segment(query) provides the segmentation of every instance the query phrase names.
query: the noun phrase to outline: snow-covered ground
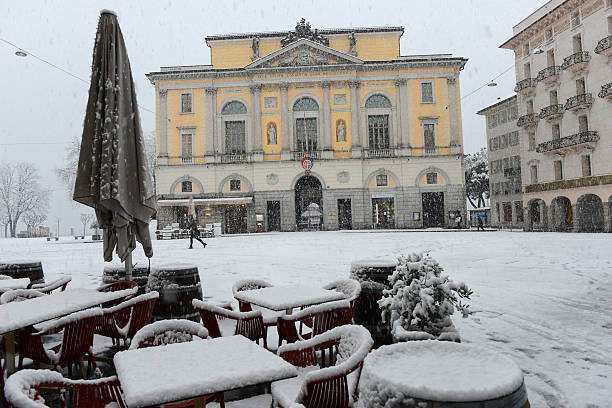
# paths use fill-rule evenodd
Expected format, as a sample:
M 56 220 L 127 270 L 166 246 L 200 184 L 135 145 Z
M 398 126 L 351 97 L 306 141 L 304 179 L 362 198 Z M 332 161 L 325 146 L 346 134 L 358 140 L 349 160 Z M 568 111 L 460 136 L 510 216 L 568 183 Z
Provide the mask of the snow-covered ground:
M 188 250 L 189 240 L 154 241 L 153 265 L 171 262 L 186 262 L 198 265 L 205 295 L 218 299 L 231 299 L 231 286 L 236 279 L 247 277 L 264 278 L 277 285 L 301 283 L 320 285 L 348 275 L 351 262 L 362 259 L 393 258 L 402 253 L 429 250 L 454 280 L 464 280 L 475 291 L 470 306 L 476 313 L 466 320 L 455 315 L 454 319 L 464 341 L 496 350 L 514 359 L 523 370 L 532 407 L 612 407 L 612 234 L 580 234 L 501 232 L 395 232 L 347 231 L 342 232 L 274 233 L 219 237 L 205 240 L 209 245 L 205 249 L 195 241 L 193 250 Z M 41 259 L 47 279 L 71 273 L 73 280 L 69 287 L 95 287 L 100 283 L 103 267 L 101 242 L 89 243 L 66 237 L 57 242 L 40 239 L 0 239 L 0 260 L 23 259 Z M 134 262 L 147 262 L 140 248 L 134 252 Z

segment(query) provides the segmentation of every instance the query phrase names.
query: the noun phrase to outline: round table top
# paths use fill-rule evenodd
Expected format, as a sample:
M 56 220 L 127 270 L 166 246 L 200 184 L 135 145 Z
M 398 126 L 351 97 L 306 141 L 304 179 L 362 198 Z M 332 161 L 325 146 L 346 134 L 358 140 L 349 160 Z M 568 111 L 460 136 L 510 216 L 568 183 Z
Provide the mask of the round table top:
M 521 369 L 509 358 L 495 352 L 468 344 L 434 341 L 411 341 L 381 347 L 370 354 L 365 360 L 361 385 L 375 387 L 380 392 L 380 387 L 389 388 L 390 393 L 398 392 L 406 396 L 424 400 L 454 402 L 484 401 L 496 399 L 513 393 L 523 385 L 523 375 Z

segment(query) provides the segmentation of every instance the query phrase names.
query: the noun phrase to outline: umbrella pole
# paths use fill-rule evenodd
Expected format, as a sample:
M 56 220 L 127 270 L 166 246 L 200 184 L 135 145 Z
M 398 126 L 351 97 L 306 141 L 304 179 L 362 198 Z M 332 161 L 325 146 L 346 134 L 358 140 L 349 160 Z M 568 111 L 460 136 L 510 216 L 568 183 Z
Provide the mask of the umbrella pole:
M 132 260 L 132 253 L 130 252 L 125 260 L 125 266 L 126 278 L 125 276 L 126 281 L 131 281 L 132 279 L 132 271 L 133 267 Z

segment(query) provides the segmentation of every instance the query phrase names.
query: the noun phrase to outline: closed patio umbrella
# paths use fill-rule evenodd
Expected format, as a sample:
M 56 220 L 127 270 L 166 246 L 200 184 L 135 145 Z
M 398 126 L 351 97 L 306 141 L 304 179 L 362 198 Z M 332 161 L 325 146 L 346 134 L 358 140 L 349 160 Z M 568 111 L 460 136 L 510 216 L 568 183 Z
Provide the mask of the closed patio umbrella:
M 126 279 L 131 279 L 131 253 L 135 248 L 137 239 L 142 245 L 146 256 L 150 258 L 153 254 L 148 225 L 151 218 L 156 212 L 156 204 L 146 158 L 145 149 L 133 80 L 124 40 L 115 13 L 102 9 L 98 25 L 93 54 L 91 81 L 83 131 L 73 200 L 95 209 L 99 225 L 104 231 L 104 261 L 112 261 L 112 253 L 115 248 L 120 259 L 126 263 Z

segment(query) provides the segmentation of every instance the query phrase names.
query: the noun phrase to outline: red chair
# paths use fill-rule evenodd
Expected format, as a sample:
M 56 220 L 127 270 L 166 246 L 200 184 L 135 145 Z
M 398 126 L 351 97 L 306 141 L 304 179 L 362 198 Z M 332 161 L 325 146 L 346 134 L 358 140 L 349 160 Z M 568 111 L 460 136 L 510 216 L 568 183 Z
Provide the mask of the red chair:
M 238 335 L 242 335 L 247 338 L 258 343 L 260 338 L 263 340 L 263 344 L 267 349 L 266 331 L 261 312 L 257 311 L 245 312 L 241 312 L 231 311 L 207 302 L 197 299 L 193 299 L 192 304 L 200 314 L 202 321 L 208 332 L 210 337 L 215 338 L 223 336 Z
M 67 276 L 60 278 L 48 283 L 38 284 L 31 285 L 31 289 L 34 289 L 45 294 L 51 294 L 54 290 L 65 291 L 68 284 L 72 280 L 71 276 Z
M 101 292 L 113 292 L 128 289 L 137 288 L 137 290 L 139 286 L 137 282 L 131 281 L 118 281 L 100 286 L 97 290 Z
M 232 288 L 233 295 L 241 291 L 249 290 L 253 290 L 260 289 L 274 286 L 268 282 L 263 280 L 253 279 L 243 279 L 235 282 Z M 249 312 L 253 310 L 252 305 L 248 302 L 238 300 L 239 308 L 239 312 Z
M 292 343 L 312 337 L 323 333 L 335 327 L 352 323 L 352 317 L 350 303 L 348 300 L 341 300 L 308 307 L 293 314 L 279 317 L 278 324 L 279 347 L 284 339 L 288 343 Z M 298 333 L 296 327 L 296 323 L 305 321 L 312 320 L 312 331 L 309 333 Z
M 154 291 L 149 293 L 137 296 L 109 308 L 103 310 L 103 314 L 98 320 L 95 329 L 95 333 L 103 336 L 110 337 L 114 341 L 120 349 L 120 340 L 123 340 L 126 349 L 128 345 L 128 342 L 136 333 L 140 329 L 151 322 L 152 314 L 154 306 L 159 297 L 159 293 Z
M 334 281 L 324 286 L 323 288 L 329 290 L 334 290 L 343 293 L 346 299 L 350 302 L 351 312 L 351 322 L 354 311 L 355 303 L 361 292 L 361 287 L 360 283 L 356 280 L 352 279 L 346 279 Z M 303 324 L 304 325 L 312 329 L 312 319 L 305 319 L 300 322 L 300 333 L 302 333 Z
M 45 294 L 39 291 L 31 289 L 17 289 L 15 290 L 11 290 L 4 293 L 0 296 L 0 304 L 3 304 L 13 302 L 18 302 L 39 297 L 45 296 Z
M 23 368 L 23 358 L 30 358 L 37 365 L 41 363 L 53 366 L 56 370 L 59 366 L 67 366 L 70 378 L 72 375 L 72 364 L 82 361 L 83 356 L 88 355 L 89 359 L 88 372 L 92 366 L 96 367 L 96 363 L 91 350 L 93 343 L 94 331 L 98 318 L 102 316 L 102 308 L 94 308 L 83 311 L 77 312 L 45 324 L 38 325 L 39 330 L 30 327 L 17 332 L 17 340 L 19 355 L 19 369 Z M 53 340 L 57 339 L 57 334 L 61 335 L 61 339 L 59 344 L 47 348 L 44 343 L 44 337 L 48 335 Z
M 272 406 L 278 408 L 288 408 L 296 403 L 306 408 L 347 408 L 352 406 L 357 394 L 359 379 L 364 360 L 373 345 L 373 341 L 369 332 L 363 326 L 346 325 L 333 329 L 322 335 L 315 336 L 311 339 L 281 346 L 278 350 L 278 355 L 295 366 L 303 368 L 295 378 L 273 382 L 271 388 L 273 400 Z M 335 364 L 326 368 L 319 368 L 318 363 L 317 351 L 327 348 L 335 350 L 332 360 Z
M 204 339 L 208 338 L 208 332 L 202 324 L 183 319 L 173 319 L 155 322 L 141 328 L 134 336 L 130 346 L 130 350 L 184 342 Z M 190 400 L 176 403 L 166 404 L 159 407 L 170 408 L 186 408 L 194 406 L 194 401 Z M 208 401 L 219 400 L 220 408 L 225 408 L 224 393 L 222 392 L 206 396 Z
M 40 389 L 56 389 L 60 395 L 60 403 L 62 408 L 66 407 L 65 399 L 66 391 L 72 390 L 72 408 L 103 408 L 114 402 L 120 408 L 127 408 L 123 400 L 121 387 L 117 378 L 113 376 L 94 380 L 72 380 L 65 378 L 59 373 L 48 370 L 33 370 L 28 369 L 17 372 L 6 380 L 6 388 L 7 406 L 15 408 L 48 407 L 40 393 Z

